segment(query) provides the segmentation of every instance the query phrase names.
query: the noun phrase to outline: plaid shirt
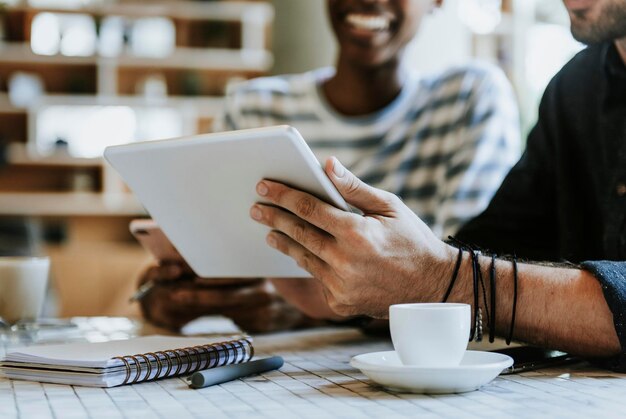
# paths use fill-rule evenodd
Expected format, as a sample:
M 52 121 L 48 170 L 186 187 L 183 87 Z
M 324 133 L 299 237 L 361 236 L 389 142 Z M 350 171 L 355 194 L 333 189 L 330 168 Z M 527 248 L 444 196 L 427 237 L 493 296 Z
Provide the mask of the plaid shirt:
M 365 182 L 398 195 L 440 238 L 455 233 L 464 222 L 481 212 L 487 205 L 509 170 L 519 157 L 520 147 L 519 119 L 513 93 L 504 75 L 497 68 L 481 64 L 473 64 L 430 76 L 411 75 L 397 98 L 382 110 L 366 116 L 348 117 L 339 114 L 327 103 L 320 87 L 323 81 L 332 76 L 334 69 L 326 68 L 302 74 L 261 78 L 232 85 L 228 89 L 224 119 L 217 122 L 216 129 L 239 129 L 286 124 L 296 127 L 321 162 L 332 154 Z

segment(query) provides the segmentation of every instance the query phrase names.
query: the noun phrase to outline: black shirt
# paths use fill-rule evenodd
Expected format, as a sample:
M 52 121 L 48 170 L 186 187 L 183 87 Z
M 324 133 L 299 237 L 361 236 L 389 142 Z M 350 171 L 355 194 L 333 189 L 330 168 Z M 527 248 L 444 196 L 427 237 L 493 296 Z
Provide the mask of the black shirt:
M 538 123 L 529 135 L 527 148 L 521 159 L 508 175 L 487 209 L 479 216 L 465 225 L 458 234 L 458 239 L 501 253 L 513 254 L 533 260 L 566 261 L 580 263 L 600 280 L 609 306 L 613 313 L 616 329 L 623 351 L 626 355 L 626 307 L 626 68 L 613 42 L 588 47 L 571 60 L 554 78 L 547 88 L 540 106 Z

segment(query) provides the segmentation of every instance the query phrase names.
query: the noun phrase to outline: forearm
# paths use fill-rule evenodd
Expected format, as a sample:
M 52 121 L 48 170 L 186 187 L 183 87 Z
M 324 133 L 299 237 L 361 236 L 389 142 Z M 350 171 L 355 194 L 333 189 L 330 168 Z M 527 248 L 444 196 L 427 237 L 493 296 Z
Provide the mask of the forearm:
M 613 317 L 604 297 L 599 283 L 589 272 L 577 269 L 518 263 L 517 307 L 514 331 L 514 339 L 545 347 L 558 349 L 585 356 L 600 357 L 619 354 L 621 349 L 614 327 Z M 495 325 L 496 335 L 508 336 L 510 329 L 514 298 L 514 278 L 512 261 L 496 260 L 496 320 Z M 473 284 L 472 267 L 469 253 L 465 252 L 456 285 L 448 301 L 473 304 Z M 489 285 L 490 257 L 480 257 L 479 261 L 485 284 L 488 305 L 490 303 L 491 289 Z M 483 309 L 483 322 L 487 330 L 487 317 L 481 286 L 480 288 L 480 305 Z M 490 315 L 492 308 L 488 306 Z

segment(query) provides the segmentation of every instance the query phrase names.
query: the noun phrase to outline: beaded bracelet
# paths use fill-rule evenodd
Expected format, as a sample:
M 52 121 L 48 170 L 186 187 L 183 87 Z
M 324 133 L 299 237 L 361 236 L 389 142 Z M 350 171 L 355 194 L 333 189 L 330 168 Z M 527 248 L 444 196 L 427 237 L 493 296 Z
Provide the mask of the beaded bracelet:
M 470 260 L 472 264 L 473 300 L 474 313 L 470 337 L 470 341 L 474 340 L 479 341 L 482 339 L 482 309 L 479 303 L 479 282 L 483 295 L 483 301 L 489 329 L 489 343 L 495 342 L 497 290 L 496 281 L 497 276 L 496 271 L 496 254 L 491 254 L 491 264 L 489 274 L 489 287 L 491 292 L 488 304 L 485 282 L 479 264 L 480 251 L 474 249 L 470 246 L 451 236 L 447 238 L 458 247 L 458 254 L 455 266 L 450 283 L 443 298 L 443 302 L 447 301 L 458 278 L 464 250 L 467 250 L 470 254 Z M 518 266 L 517 257 L 514 253 L 512 258 L 513 274 L 513 300 L 511 317 L 511 321 L 508 334 L 506 338 L 506 344 L 510 346 L 514 333 L 517 307 L 518 293 Z
M 487 318 L 487 323 L 490 329 L 492 329 L 491 325 L 490 313 L 488 307 L 486 289 L 482 273 L 482 270 L 480 266 L 479 259 L 482 253 L 480 251 L 476 251 L 476 266 L 477 268 L 479 281 L 482 289 L 483 297 L 483 301 Z

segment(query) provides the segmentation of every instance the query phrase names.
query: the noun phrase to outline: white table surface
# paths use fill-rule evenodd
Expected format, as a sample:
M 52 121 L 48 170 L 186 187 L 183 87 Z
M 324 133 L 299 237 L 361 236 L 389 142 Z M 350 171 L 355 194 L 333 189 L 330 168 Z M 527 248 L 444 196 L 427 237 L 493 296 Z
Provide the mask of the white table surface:
M 626 376 L 583 364 L 499 377 L 478 391 L 449 395 L 425 395 L 392 393 L 374 385 L 362 374 L 348 365 L 350 358 L 360 353 L 391 349 L 387 340 L 367 338 L 355 329 L 317 329 L 255 337 L 255 348 L 260 355 L 276 354 L 285 357 L 285 366 L 279 370 L 199 390 L 191 390 L 181 378 L 105 389 L 0 379 L 0 418 L 83 418 L 194 418 L 266 417 L 271 418 L 367 417 L 380 418 L 409 417 L 431 418 L 438 417 L 462 418 L 549 417 L 596 417 L 609 418 L 626 417 Z

